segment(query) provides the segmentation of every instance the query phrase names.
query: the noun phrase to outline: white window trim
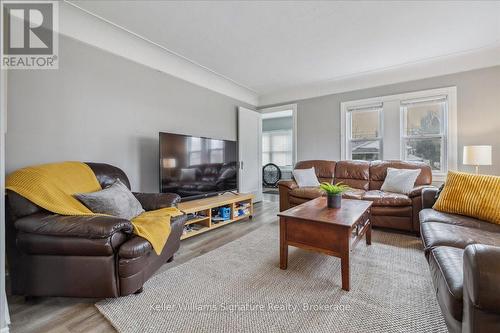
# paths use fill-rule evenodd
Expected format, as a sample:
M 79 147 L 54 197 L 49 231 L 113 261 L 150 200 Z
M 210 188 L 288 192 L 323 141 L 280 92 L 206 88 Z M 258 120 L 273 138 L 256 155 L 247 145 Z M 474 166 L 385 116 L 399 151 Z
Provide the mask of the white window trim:
M 342 102 L 340 106 L 341 112 L 341 160 L 347 159 L 348 143 L 347 137 L 348 131 L 348 113 L 350 109 L 373 105 L 398 100 L 406 100 L 431 98 L 446 95 L 448 100 L 448 122 L 446 127 L 447 135 L 446 149 L 447 153 L 447 169 L 445 172 L 433 172 L 433 181 L 444 181 L 448 170 L 456 170 L 458 166 L 457 157 L 458 159 L 457 140 L 457 89 L 456 86 L 447 87 L 399 94 Z M 400 152 L 400 158 L 403 157 L 402 152 Z
M 261 109 L 257 110 L 262 114 L 275 112 L 292 110 L 293 127 L 292 132 L 292 146 L 293 144 L 292 151 L 292 164 L 295 165 L 297 161 L 297 104 L 287 104 L 285 105 L 280 105 L 278 106 Z

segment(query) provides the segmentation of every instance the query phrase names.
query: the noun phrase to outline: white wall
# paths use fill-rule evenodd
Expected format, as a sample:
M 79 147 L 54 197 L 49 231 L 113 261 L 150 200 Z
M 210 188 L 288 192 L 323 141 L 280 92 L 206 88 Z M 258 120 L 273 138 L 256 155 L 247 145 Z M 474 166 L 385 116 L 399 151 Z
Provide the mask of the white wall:
M 138 64 L 67 37 L 60 36 L 59 70 L 15 70 L 8 74 L 8 131 L 6 141 L 6 168 L 8 173 L 18 168 L 35 164 L 68 160 L 74 160 L 110 163 L 123 169 L 130 178 L 133 190 L 158 191 L 158 135 L 160 131 L 197 135 L 232 140 L 236 140 L 236 109 L 237 105 L 250 106 L 228 97 Z
M 470 167 L 461 165 L 463 146 L 475 144 L 493 144 L 493 167 L 481 167 L 481 172 L 500 175 L 500 66 L 477 70 L 384 86 L 336 94 L 296 101 L 290 101 L 284 104 L 297 103 L 298 111 L 298 160 L 317 159 L 340 159 L 340 103 L 352 100 L 444 87 L 457 86 L 458 112 L 458 159 L 459 169 L 472 171 Z
M 6 79 L 7 72 L 3 70 L 0 70 L 0 236 L 1 240 L 0 245 L 0 332 L 8 332 L 8 324 L 10 323 L 5 288 L 5 209 L 5 190 L 4 186 L 5 170 L 5 112 L 7 104 L 6 99 L 7 92 Z

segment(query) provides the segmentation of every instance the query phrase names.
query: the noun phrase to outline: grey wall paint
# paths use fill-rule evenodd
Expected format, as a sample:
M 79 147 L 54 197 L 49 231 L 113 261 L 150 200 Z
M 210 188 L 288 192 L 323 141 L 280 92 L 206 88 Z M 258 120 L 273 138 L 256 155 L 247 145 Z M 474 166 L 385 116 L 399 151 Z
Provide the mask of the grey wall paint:
M 297 150 L 298 160 L 315 159 L 340 159 L 340 103 L 347 101 L 450 86 L 457 86 L 458 118 L 458 159 L 459 169 L 463 170 L 472 171 L 471 167 L 462 165 L 462 150 L 464 145 L 481 144 L 493 144 L 493 167 L 481 167 L 481 172 L 500 175 L 500 66 L 471 71 L 385 86 L 378 87 L 302 100 L 286 102 L 282 104 L 297 103 L 298 110 L 297 115 L 298 137 Z
M 66 160 L 105 162 L 121 167 L 130 178 L 134 190 L 149 191 L 158 191 L 158 132 L 164 131 L 232 140 L 237 140 L 237 105 L 252 107 L 236 100 L 143 66 L 61 35 L 59 42 L 59 70 L 15 70 L 8 74 L 8 129 L 6 141 L 6 164 L 7 172 L 29 165 Z
M 288 129 L 292 129 L 293 127 L 293 117 L 282 117 L 278 118 L 274 118 L 264 119 L 262 121 L 262 129 L 264 132 L 267 131 L 271 131 Z

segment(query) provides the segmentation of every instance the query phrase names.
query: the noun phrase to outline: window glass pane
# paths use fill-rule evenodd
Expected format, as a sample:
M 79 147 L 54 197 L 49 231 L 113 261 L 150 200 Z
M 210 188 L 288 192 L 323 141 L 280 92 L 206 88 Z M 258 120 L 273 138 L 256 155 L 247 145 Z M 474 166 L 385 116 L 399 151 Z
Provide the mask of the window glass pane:
M 263 166 L 269 163 L 270 163 L 270 154 L 265 152 L 264 152 L 262 156 L 262 160 Z
M 374 160 L 381 159 L 380 152 L 380 140 L 365 140 L 363 141 L 357 141 L 351 142 L 352 156 L 352 160 L 365 160 L 369 161 Z
M 379 131 L 379 110 L 375 110 L 362 110 L 351 111 L 351 137 L 354 139 L 363 139 L 378 138 L 380 134 Z
M 291 136 L 286 133 L 277 133 L 273 135 L 272 136 L 272 141 L 271 143 L 272 147 L 272 151 L 287 151 L 291 150 Z
M 417 135 L 441 134 L 442 128 L 442 123 L 444 115 L 444 111 L 446 106 L 446 101 L 436 101 L 434 102 L 420 103 L 403 106 L 405 109 L 406 131 L 406 135 L 410 136 Z
M 201 152 L 197 151 L 199 152 L 191 152 L 189 155 L 189 159 L 190 165 L 196 165 L 201 164 Z
M 262 138 L 262 151 L 265 152 L 269 152 L 270 150 L 270 137 L 269 133 L 263 133 Z
M 190 147 L 191 151 L 197 151 L 201 150 L 201 138 L 193 137 L 191 137 L 189 138 L 190 142 Z
M 285 152 L 276 152 L 272 154 L 272 163 L 273 163 L 279 166 L 291 165 L 292 162 L 291 153 Z
M 262 136 L 263 165 L 269 163 L 273 163 L 279 166 L 292 166 L 292 147 L 293 143 L 292 130 L 280 130 L 278 131 L 274 131 L 264 132 Z
M 223 151 L 222 149 L 218 149 L 216 150 L 211 150 L 210 153 L 210 162 L 213 163 L 222 163 L 223 161 Z
M 441 138 L 419 138 L 417 139 L 407 139 L 405 143 L 405 159 L 411 161 L 421 161 L 426 163 L 431 166 L 432 170 L 442 170 L 441 151 L 441 145 L 442 141 Z
M 213 149 L 222 149 L 224 144 L 225 143 L 221 140 L 210 140 L 210 148 Z

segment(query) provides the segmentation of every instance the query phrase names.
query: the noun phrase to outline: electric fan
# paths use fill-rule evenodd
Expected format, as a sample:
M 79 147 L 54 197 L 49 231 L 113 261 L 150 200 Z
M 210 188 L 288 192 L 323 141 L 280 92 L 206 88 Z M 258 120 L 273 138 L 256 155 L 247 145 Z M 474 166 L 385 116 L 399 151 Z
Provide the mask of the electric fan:
M 263 168 L 263 182 L 265 186 L 270 187 L 276 187 L 276 186 L 278 182 L 281 178 L 281 171 L 279 167 L 275 164 L 271 163 L 267 163 Z

